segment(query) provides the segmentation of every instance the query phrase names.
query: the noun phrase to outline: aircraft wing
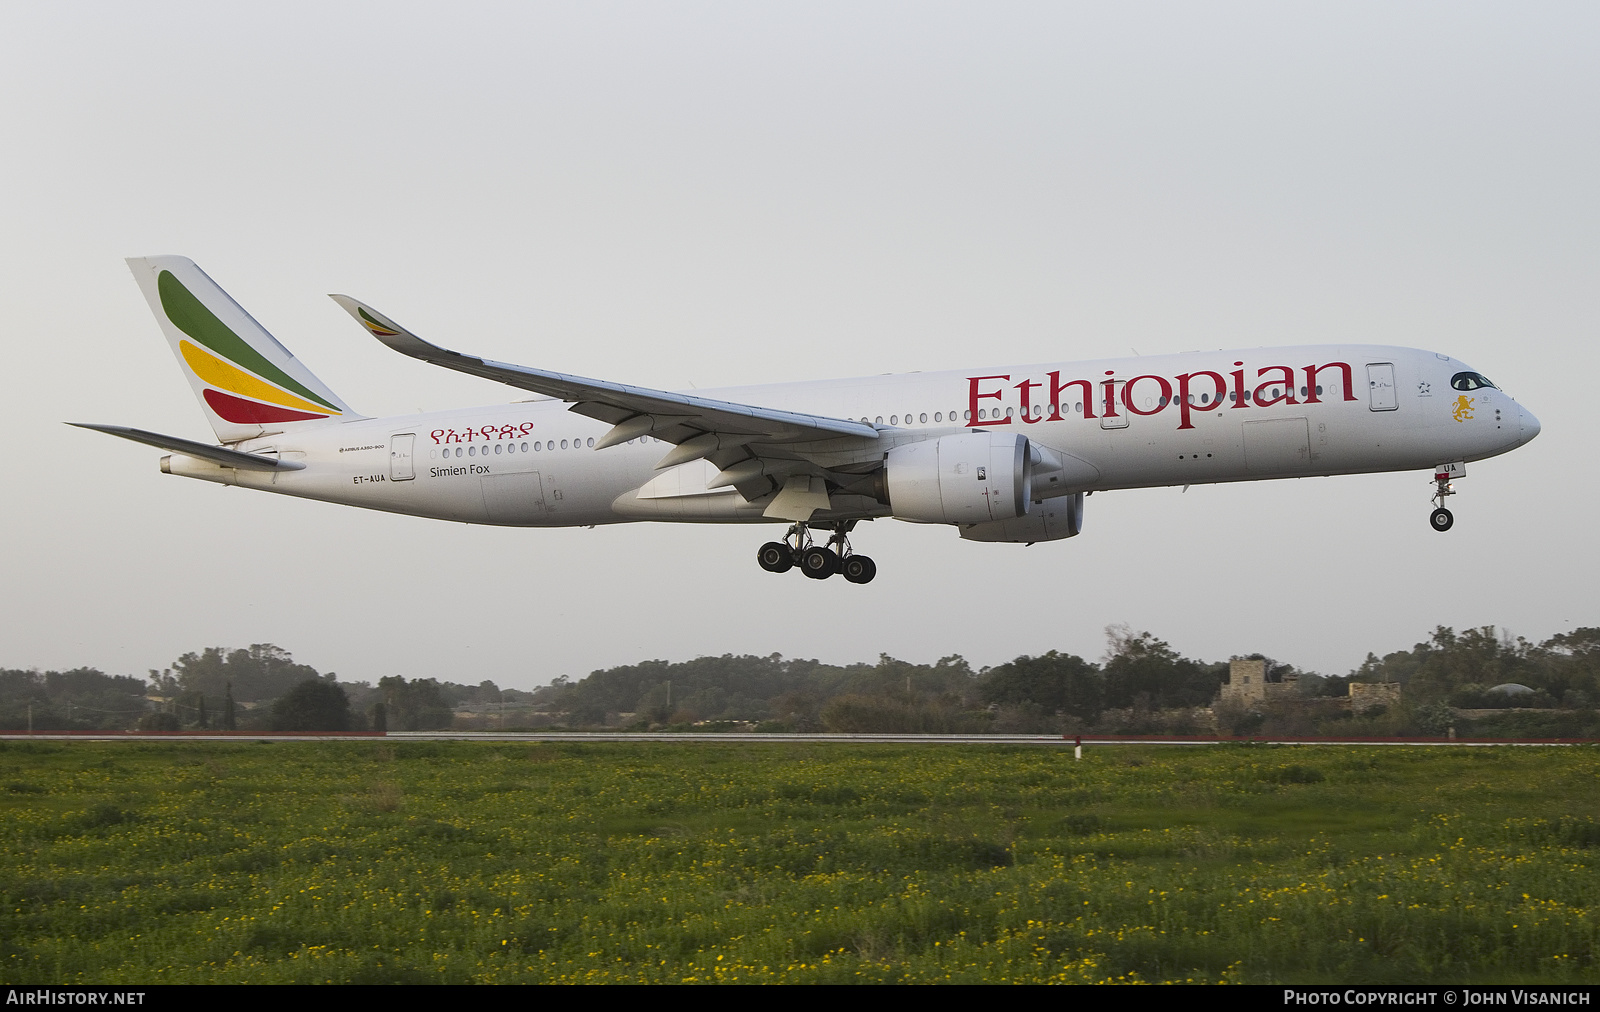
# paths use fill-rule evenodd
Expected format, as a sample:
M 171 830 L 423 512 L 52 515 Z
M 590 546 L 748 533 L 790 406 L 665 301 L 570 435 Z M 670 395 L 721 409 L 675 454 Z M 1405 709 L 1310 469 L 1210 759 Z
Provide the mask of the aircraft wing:
M 731 485 L 752 502 L 794 478 L 818 477 L 839 485 L 850 479 L 830 475 L 830 470 L 882 458 L 877 446 L 879 431 L 868 423 L 732 402 L 617 383 L 493 361 L 445 349 L 421 339 L 376 310 L 346 295 L 330 296 L 375 337 L 393 350 L 429 363 L 570 402 L 574 412 L 611 423 L 613 428 L 595 444 L 598 450 L 646 435 L 677 445 L 656 466 L 661 469 L 708 457 L 718 467 L 725 487 Z

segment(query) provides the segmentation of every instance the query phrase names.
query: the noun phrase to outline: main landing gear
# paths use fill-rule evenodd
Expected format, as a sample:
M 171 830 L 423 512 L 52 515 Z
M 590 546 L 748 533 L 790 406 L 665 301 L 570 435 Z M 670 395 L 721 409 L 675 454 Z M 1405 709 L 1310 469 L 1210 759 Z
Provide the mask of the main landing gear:
M 758 552 L 758 563 L 766 571 L 778 573 L 797 568 L 808 578 L 823 580 L 839 572 L 849 583 L 866 584 L 876 576 L 876 564 L 868 557 L 853 553 L 847 536 L 857 521 L 837 521 L 831 525 L 833 531 L 825 546 L 817 546 L 812 541 L 808 523 L 797 523 L 791 527 L 783 540 L 762 545 Z
M 1440 532 L 1449 531 L 1453 525 L 1453 513 L 1443 505 L 1445 498 L 1455 493 L 1451 485 L 1449 475 L 1441 470 L 1435 474 L 1435 492 L 1431 500 L 1436 507 L 1430 515 L 1430 523 L 1433 529 Z

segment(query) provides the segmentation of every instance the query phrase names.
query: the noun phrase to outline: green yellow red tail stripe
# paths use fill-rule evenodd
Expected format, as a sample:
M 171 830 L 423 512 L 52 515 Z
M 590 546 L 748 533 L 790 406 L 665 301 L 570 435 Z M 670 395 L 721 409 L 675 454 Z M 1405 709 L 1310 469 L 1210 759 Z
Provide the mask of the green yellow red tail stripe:
M 156 281 L 162 309 L 173 325 L 195 342 L 179 340 L 180 355 L 193 374 L 207 385 L 202 397 L 213 412 L 230 423 L 247 424 L 314 420 L 342 414 L 338 407 L 280 369 L 224 323 L 168 270 L 161 270 Z
M 319 413 L 316 417 L 327 417 L 327 409 L 309 401 L 285 392 L 186 341 L 180 341 L 180 353 L 193 372 L 211 386 L 243 396 L 306 412 Z

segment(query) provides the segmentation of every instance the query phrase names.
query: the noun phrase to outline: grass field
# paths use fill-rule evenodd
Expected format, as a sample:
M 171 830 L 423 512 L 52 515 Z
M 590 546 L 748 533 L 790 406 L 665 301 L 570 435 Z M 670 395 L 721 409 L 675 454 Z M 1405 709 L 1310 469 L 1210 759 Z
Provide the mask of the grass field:
M 1600 982 L 1600 750 L 1575 748 L 1101 747 L 1074 763 L 1069 751 L 997 746 L 375 742 L 346 743 L 0 743 L 0 977 L 7 983 L 304 982 L 883 981 Z

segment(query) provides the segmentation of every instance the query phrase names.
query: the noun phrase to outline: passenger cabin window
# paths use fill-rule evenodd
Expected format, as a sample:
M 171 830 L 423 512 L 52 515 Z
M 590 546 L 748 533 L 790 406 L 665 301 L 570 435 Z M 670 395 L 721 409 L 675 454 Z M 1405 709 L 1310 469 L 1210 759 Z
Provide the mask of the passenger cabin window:
M 1481 388 L 1495 388 L 1494 384 L 1482 375 L 1472 372 L 1462 372 L 1454 375 L 1450 382 L 1452 388 L 1459 391 L 1469 391 Z

